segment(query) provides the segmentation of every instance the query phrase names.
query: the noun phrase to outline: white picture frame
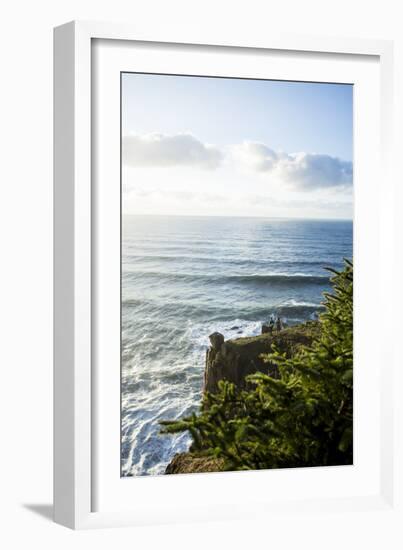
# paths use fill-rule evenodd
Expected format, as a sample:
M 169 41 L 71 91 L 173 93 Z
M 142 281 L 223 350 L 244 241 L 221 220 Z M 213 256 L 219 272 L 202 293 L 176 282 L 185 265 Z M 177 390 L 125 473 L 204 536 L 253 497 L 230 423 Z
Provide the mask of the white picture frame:
M 114 433 L 98 420 L 97 399 L 108 391 L 106 384 L 99 386 L 95 359 L 99 351 L 94 337 L 99 316 L 105 316 L 105 309 L 98 308 L 98 283 L 94 284 L 99 266 L 95 243 L 100 229 L 97 219 L 107 206 L 96 201 L 96 175 L 100 169 L 94 157 L 98 136 L 93 126 L 98 114 L 94 99 L 95 68 L 94 49 L 97 41 L 112 41 L 126 47 L 131 44 L 156 45 L 162 53 L 174 43 L 177 50 L 204 52 L 203 48 L 209 48 L 209 55 L 238 51 L 244 56 L 273 52 L 283 55 L 313 56 L 321 54 L 326 62 L 358 56 L 376 63 L 380 88 L 374 91 L 373 101 L 379 101 L 379 120 L 374 119 L 372 142 L 368 142 L 375 168 L 382 168 L 382 189 L 373 174 L 374 184 L 363 197 L 362 221 L 358 236 L 363 241 L 365 211 L 370 210 L 376 222 L 368 235 L 380 244 L 374 258 L 390 266 L 394 256 L 393 213 L 392 132 L 392 43 L 385 41 L 273 35 L 252 40 L 225 35 L 225 40 L 206 33 L 199 37 L 182 35 L 154 37 L 129 26 L 105 23 L 72 22 L 55 29 L 54 52 L 55 120 L 54 225 L 55 259 L 54 276 L 55 322 L 54 345 L 55 354 L 54 419 L 54 489 L 55 521 L 71 528 L 86 528 L 248 517 L 309 508 L 313 514 L 326 510 L 330 512 L 347 508 L 353 510 L 393 510 L 394 495 L 393 398 L 393 370 L 395 358 L 391 346 L 379 370 L 373 370 L 372 396 L 379 400 L 379 410 L 374 421 L 379 430 L 377 437 L 376 483 L 366 491 L 365 484 L 370 479 L 372 470 L 368 469 L 356 488 L 349 473 L 335 474 L 333 482 L 340 490 L 328 496 L 321 489 L 330 470 L 320 469 L 304 473 L 310 485 L 318 488 L 311 495 L 298 480 L 299 472 L 282 470 L 276 474 L 284 485 L 299 487 L 298 491 L 290 490 L 284 499 L 263 497 L 258 490 L 267 479 L 263 472 L 166 476 L 162 482 L 156 478 L 138 479 L 135 490 L 124 488 L 125 498 L 112 482 L 101 507 L 98 502 L 99 485 L 105 477 L 113 476 L 113 458 L 108 467 L 101 466 L 96 453 L 107 453 L 105 442 L 114 440 Z M 390 307 L 390 294 L 394 286 L 393 271 L 379 267 L 374 271 L 382 291 L 377 295 L 378 305 L 386 313 Z M 208 504 L 208 497 L 185 503 L 184 496 L 213 484 L 228 492 L 228 499 Z M 370 324 L 361 324 L 362 339 L 372 340 Z M 239 502 L 230 492 L 234 482 L 239 485 L 242 498 Z M 387 341 L 387 329 L 381 328 L 377 336 L 380 342 Z M 176 498 L 170 497 L 171 505 L 162 497 L 167 491 Z M 357 155 L 362 146 L 355 135 Z M 344 492 L 347 482 L 353 489 Z M 362 316 L 367 316 L 362 300 Z M 153 495 L 147 503 L 146 494 Z

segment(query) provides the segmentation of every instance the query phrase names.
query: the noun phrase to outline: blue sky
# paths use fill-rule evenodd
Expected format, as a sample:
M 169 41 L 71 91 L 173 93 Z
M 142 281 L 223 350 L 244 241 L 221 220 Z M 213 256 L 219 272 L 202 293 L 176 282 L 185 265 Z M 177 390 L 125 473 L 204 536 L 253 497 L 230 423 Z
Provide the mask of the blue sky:
M 353 90 L 351 85 L 153 75 L 125 73 L 122 77 L 122 111 L 124 211 L 138 213 L 183 213 L 207 215 L 263 215 L 271 216 L 348 218 L 352 216 Z M 223 203 L 230 187 L 232 194 L 231 202 Z M 252 200 L 244 202 L 249 194 Z
M 123 74 L 122 112 L 123 134 L 135 131 L 140 133 L 159 132 L 169 134 L 191 131 L 201 140 L 219 144 L 236 143 L 245 139 L 270 143 L 273 148 L 288 151 L 306 151 L 329 154 L 352 161 L 352 86 L 348 85 L 212 78 Z M 142 101 L 133 101 L 137 96 Z

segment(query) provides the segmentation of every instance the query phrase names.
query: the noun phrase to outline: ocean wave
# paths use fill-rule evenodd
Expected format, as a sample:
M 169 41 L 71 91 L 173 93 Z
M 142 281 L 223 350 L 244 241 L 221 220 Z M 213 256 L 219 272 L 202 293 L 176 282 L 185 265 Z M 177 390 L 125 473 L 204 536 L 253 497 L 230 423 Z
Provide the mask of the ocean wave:
M 126 253 L 122 260 L 123 265 L 127 265 L 132 266 L 136 263 L 151 263 L 155 262 L 168 263 L 176 263 L 181 264 L 182 262 L 199 263 L 203 265 L 207 263 L 214 265 L 238 265 L 261 266 L 278 266 L 283 268 L 288 266 L 309 267 L 314 267 L 323 268 L 324 266 L 339 267 L 343 265 L 339 262 L 335 262 L 329 259 L 329 261 L 304 259 L 290 260 L 284 259 L 284 253 L 281 259 L 263 258 L 240 257 L 239 254 L 233 255 L 225 254 L 218 257 L 214 257 L 210 254 L 195 254 L 193 249 L 190 249 L 188 254 L 171 254 L 167 253 L 163 254 L 159 253 L 155 254 L 151 253 Z M 295 257 L 295 250 L 293 254 Z
M 159 319 L 160 312 L 163 311 L 165 318 L 168 322 L 177 318 L 198 319 L 211 319 L 212 322 L 224 323 L 229 322 L 236 318 L 237 313 L 242 312 L 242 318 L 248 322 L 263 322 L 273 315 L 291 316 L 301 321 L 309 317 L 311 313 L 322 310 L 323 306 L 319 303 L 293 300 L 277 303 L 268 303 L 264 306 L 242 306 L 238 304 L 231 306 L 224 306 L 215 302 L 203 303 L 191 303 L 179 300 L 165 301 L 149 299 L 132 299 L 124 299 L 121 305 L 129 310 L 134 308 L 147 314 L 142 324 L 149 323 L 152 327 Z
M 301 273 L 290 274 L 286 273 L 271 273 L 269 274 L 234 275 L 226 276 L 222 278 L 231 281 L 266 283 L 293 284 L 297 283 L 310 284 L 325 284 L 329 282 L 329 276 L 320 276 Z
M 168 300 L 144 298 L 127 298 L 122 300 L 122 305 L 132 307 L 143 307 L 151 312 L 154 307 L 161 311 L 166 312 L 172 307 L 182 314 L 194 310 L 198 312 L 212 312 L 218 309 L 225 314 L 231 312 L 242 310 L 248 314 L 258 318 L 267 311 L 282 308 L 300 307 L 315 308 L 322 307 L 320 303 L 292 300 L 276 303 L 269 303 L 265 306 L 261 307 L 244 307 L 239 305 L 233 306 L 217 306 L 212 303 L 198 303 L 192 304 L 187 301 L 175 300 L 170 301 Z
M 283 316 L 287 318 L 291 317 L 296 319 L 298 321 L 305 319 L 306 317 L 311 318 L 312 313 L 318 313 L 324 309 L 324 306 L 321 304 L 308 304 L 300 303 L 302 304 L 288 305 L 279 305 L 276 311 L 278 315 Z
M 211 274 L 167 272 L 161 271 L 134 271 L 124 273 L 124 277 L 133 281 L 141 279 L 151 280 L 155 279 L 161 282 L 165 280 L 183 282 L 202 281 L 206 283 L 216 283 L 220 284 L 233 283 L 267 284 L 276 285 L 325 285 L 329 283 L 329 277 L 325 275 L 314 275 L 302 273 L 296 273 L 292 274 L 286 273 L 246 274 L 224 275 L 215 275 Z

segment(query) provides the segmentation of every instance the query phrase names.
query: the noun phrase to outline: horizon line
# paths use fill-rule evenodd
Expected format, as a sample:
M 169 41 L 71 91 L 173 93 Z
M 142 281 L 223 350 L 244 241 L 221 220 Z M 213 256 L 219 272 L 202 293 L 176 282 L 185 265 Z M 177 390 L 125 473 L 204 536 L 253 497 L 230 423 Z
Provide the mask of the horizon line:
M 128 213 L 122 212 L 122 217 L 126 216 L 149 217 L 173 217 L 190 218 L 194 217 L 211 218 L 233 218 L 258 219 L 289 220 L 312 221 L 347 221 L 354 222 L 353 218 L 338 218 L 304 217 L 279 216 L 275 216 L 231 215 L 197 214 L 153 214 L 145 213 L 147 214 L 137 213 Z

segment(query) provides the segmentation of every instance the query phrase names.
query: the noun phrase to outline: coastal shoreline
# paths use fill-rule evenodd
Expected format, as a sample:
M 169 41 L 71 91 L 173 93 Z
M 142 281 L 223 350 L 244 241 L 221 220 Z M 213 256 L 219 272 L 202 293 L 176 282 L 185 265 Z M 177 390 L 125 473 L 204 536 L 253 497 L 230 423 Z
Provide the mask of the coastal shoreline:
M 276 365 L 264 361 L 262 356 L 271 353 L 276 349 L 291 358 L 303 346 L 309 346 L 318 335 L 320 331 L 320 325 L 318 321 L 307 321 L 307 322 L 285 328 L 279 331 L 267 332 L 256 336 L 235 338 L 225 341 L 224 336 L 218 332 L 213 333 L 209 336 L 210 346 L 206 352 L 203 395 L 207 392 L 214 393 L 218 390 L 219 382 L 225 380 L 234 384 L 238 390 L 247 390 L 251 388 L 251 384 L 247 382 L 246 377 L 257 372 L 261 372 L 275 378 L 279 377 Z M 165 475 L 176 474 L 211 472 L 223 471 L 223 461 L 214 457 L 193 453 L 191 447 L 187 452 L 177 453 L 166 466 Z

